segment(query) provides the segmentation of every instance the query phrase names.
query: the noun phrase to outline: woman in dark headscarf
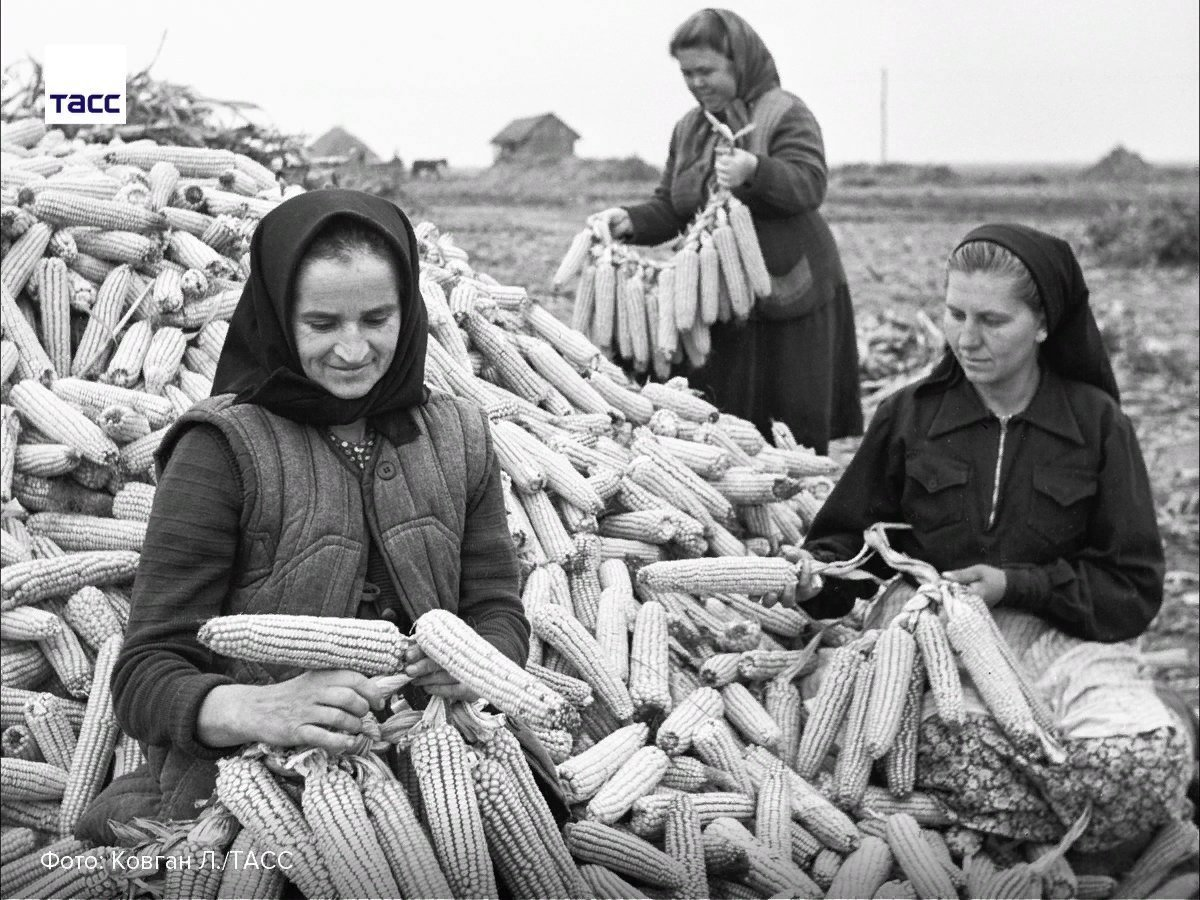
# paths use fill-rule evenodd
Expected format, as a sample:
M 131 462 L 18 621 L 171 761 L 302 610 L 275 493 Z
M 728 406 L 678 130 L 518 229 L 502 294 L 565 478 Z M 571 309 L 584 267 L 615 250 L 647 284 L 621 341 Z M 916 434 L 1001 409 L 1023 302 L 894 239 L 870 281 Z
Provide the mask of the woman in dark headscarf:
M 757 33 L 737 14 L 723 9 L 704 9 L 692 15 L 676 31 L 668 47 L 698 105 L 682 117 L 674 128 L 662 181 L 651 202 L 599 213 L 614 237 L 645 245 L 658 244 L 680 235 L 715 187 L 728 189 L 749 208 L 772 283 L 771 295 L 757 300 L 749 321 L 712 325 L 712 348 L 705 365 L 687 374 L 690 383 L 724 411 L 752 420 L 769 438 L 772 419 L 786 423 L 799 441 L 824 454 L 831 439 L 863 433 L 853 306 L 834 237 L 818 211 L 825 197 L 828 176 L 820 127 L 802 100 L 782 90 L 772 56 Z M 704 113 L 715 115 L 735 132 L 752 122 L 754 127 L 730 153 L 716 153 L 717 136 Z
M 907 523 L 912 530 L 894 532 L 893 546 L 978 592 L 1056 715 L 1067 745 L 1067 763 L 1035 759 L 1013 745 L 968 690 L 968 724 L 953 732 L 926 703 L 917 773 L 920 786 L 939 795 L 970 827 L 1024 840 L 1055 841 L 1091 801 L 1093 823 L 1076 847 L 1098 851 L 1138 837 L 1180 811 L 1194 750 L 1194 726 L 1175 696 L 1159 695 L 1128 642 L 1145 631 L 1162 603 L 1164 560 L 1148 477 L 1132 424 L 1120 409 L 1117 385 L 1088 301 L 1088 291 L 1078 263 L 1067 242 L 1021 225 L 988 225 L 971 231 L 950 256 L 943 321 L 948 346 L 943 360 L 929 376 L 882 403 L 858 452 L 814 520 L 804 548 L 821 562 L 850 558 L 863 546 L 863 531 L 876 522 Z M 875 590 L 874 582 L 832 579 L 804 608 L 818 618 L 838 617 Z M 899 580 L 868 610 L 869 624 L 883 624 L 912 593 Z M 876 558 L 867 564 L 878 577 L 896 574 Z
M 113 674 L 114 711 L 124 730 L 148 746 L 148 766 L 113 783 L 86 816 L 78 831 L 111 843 L 104 820 L 140 816 L 187 819 L 214 788 L 215 760 L 246 742 L 316 746 L 341 753 L 351 745 L 374 698 L 365 677 L 351 671 L 291 671 L 216 657 L 197 641 L 197 626 L 211 617 L 245 612 L 383 618 L 407 633 L 418 617 L 434 607 L 454 611 L 514 662 L 524 665 L 530 634 L 518 593 L 518 564 L 506 521 L 498 464 L 485 414 L 475 405 L 425 388 L 426 313 L 418 287 L 418 248 L 410 222 L 393 203 L 356 191 L 323 190 L 291 198 L 263 218 L 251 241 L 251 274 L 230 324 L 211 396 L 186 413 L 163 439 L 158 460 L 160 478 L 134 589 L 127 637 Z M 470 692 L 414 649 L 405 670 L 426 693 L 464 700 Z

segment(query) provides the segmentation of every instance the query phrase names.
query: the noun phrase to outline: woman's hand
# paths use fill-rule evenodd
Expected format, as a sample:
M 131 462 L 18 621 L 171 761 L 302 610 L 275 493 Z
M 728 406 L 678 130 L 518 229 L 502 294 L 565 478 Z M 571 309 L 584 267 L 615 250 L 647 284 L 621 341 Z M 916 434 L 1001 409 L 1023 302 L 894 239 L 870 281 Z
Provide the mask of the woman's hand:
M 758 156 L 745 150 L 735 148 L 717 153 L 715 161 L 715 171 L 718 187 L 731 190 L 741 186 L 751 179 L 756 172 L 759 162 Z
M 208 746 L 221 747 L 259 741 L 279 746 L 318 746 L 332 753 L 343 753 L 352 748 L 361 729 L 362 718 L 374 707 L 381 707 L 383 702 L 366 676 L 347 670 L 308 671 L 283 682 L 266 685 L 219 685 L 207 694 L 199 709 L 196 730 L 197 738 Z
M 628 212 L 622 207 L 612 207 L 595 214 L 589 218 L 589 222 L 598 222 L 608 233 L 611 238 L 618 239 L 632 238 L 634 231 L 633 224 Z
M 1004 596 L 1007 585 L 1006 573 L 1001 569 L 983 564 L 977 564 L 960 569 L 943 572 L 942 576 L 949 580 L 969 587 L 982 598 L 989 607 L 995 606 Z
M 432 659 L 428 657 L 414 642 L 407 651 L 405 673 L 413 679 L 413 683 L 433 695 L 449 700 L 472 702 L 478 699 L 478 695 L 456 680 Z

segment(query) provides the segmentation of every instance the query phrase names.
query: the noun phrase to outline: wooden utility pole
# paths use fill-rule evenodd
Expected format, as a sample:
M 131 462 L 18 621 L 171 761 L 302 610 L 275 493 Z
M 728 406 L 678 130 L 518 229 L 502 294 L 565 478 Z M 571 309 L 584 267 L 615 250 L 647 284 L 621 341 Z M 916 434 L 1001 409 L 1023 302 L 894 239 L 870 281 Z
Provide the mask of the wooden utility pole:
M 888 71 L 885 66 L 881 71 L 881 85 L 880 108 L 881 123 L 880 128 L 880 140 L 881 164 L 887 164 L 887 125 Z

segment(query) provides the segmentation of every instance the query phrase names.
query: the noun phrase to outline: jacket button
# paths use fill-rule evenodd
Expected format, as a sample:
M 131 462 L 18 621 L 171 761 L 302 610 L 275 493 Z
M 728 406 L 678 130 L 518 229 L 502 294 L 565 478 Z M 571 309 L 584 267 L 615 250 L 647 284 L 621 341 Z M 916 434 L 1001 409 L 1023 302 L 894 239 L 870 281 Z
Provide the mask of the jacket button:
M 379 477 L 385 480 L 390 480 L 396 476 L 396 466 L 391 461 L 384 461 L 379 466 L 377 470 Z
M 398 620 L 398 616 L 394 608 L 389 607 L 382 612 L 381 619 L 386 622 L 394 623 Z

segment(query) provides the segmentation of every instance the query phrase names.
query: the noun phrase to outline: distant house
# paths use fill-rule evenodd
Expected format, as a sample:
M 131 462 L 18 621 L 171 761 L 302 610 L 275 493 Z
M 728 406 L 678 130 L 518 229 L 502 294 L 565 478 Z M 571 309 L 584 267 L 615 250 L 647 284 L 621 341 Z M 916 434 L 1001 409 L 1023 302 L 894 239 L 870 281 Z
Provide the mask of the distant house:
M 511 122 L 491 140 L 494 150 L 494 158 L 496 162 L 506 161 L 559 159 L 574 156 L 574 144 L 581 136 L 552 113 L 517 119 Z
M 318 138 L 309 146 L 308 151 L 314 162 L 322 162 L 330 164 L 339 164 L 344 162 L 373 164 L 381 162 L 380 158 L 361 140 L 339 126 L 335 126 Z

